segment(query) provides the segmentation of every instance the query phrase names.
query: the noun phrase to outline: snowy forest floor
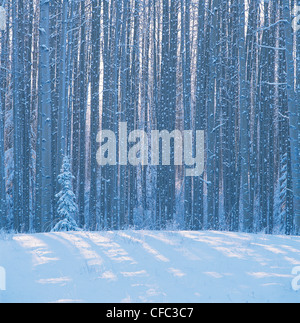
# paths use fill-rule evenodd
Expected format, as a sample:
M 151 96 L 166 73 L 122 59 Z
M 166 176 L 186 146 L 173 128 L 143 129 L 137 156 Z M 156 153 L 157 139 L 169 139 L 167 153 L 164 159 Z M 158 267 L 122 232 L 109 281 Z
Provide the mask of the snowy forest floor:
M 292 269 L 300 264 L 300 237 L 272 236 L 222 232 L 179 232 L 125 231 L 123 232 L 82 232 L 15 235 L 0 237 L 0 264 L 6 271 L 6 291 L 0 291 L 0 302 L 26 302 L 94 302 L 111 303 L 132 302 L 136 303 L 149 302 L 275 302 L 300 302 L 300 291 L 294 291 L 291 284 L 293 279 Z

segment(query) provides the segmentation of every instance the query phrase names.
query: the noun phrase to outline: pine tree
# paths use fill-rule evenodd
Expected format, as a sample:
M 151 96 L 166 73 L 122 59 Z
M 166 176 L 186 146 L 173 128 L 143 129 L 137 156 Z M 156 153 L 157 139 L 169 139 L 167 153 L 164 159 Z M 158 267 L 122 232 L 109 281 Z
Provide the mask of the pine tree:
M 78 231 L 81 229 L 77 225 L 76 221 L 74 219 L 75 215 L 78 214 L 78 208 L 75 195 L 72 189 L 72 181 L 74 177 L 71 172 L 71 167 L 69 157 L 65 156 L 63 160 L 63 164 L 62 166 L 61 173 L 58 177 L 58 183 L 61 185 L 62 189 L 57 195 L 56 193 L 56 198 L 58 198 L 58 208 L 57 210 L 58 218 L 61 219 L 55 226 L 51 232 L 66 231 Z

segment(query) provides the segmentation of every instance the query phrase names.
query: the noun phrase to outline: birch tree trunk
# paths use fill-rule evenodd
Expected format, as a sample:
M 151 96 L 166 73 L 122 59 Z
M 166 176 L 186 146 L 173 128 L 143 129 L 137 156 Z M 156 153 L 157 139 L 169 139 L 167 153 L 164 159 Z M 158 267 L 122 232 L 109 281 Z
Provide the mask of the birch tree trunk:
M 246 79 L 246 53 L 245 48 L 246 44 L 245 39 L 245 2 L 242 0 L 239 3 L 240 29 L 239 55 L 240 71 L 239 70 L 240 76 L 240 149 L 241 171 L 241 200 L 243 209 L 244 227 L 244 231 L 248 232 L 252 232 L 253 226 L 253 220 L 250 215 L 249 206 L 250 191 L 249 188 L 249 157 L 250 153 L 249 148 L 249 129 L 248 125 L 249 119 L 249 112 L 247 108 Z
M 49 40 L 50 36 L 49 31 L 49 1 L 45 0 L 41 0 L 40 5 L 40 39 L 39 48 L 40 52 L 39 63 L 39 111 L 38 130 L 37 173 L 37 183 L 36 190 L 38 190 L 36 228 L 38 232 L 51 230 L 51 223 L 53 211 L 51 207 L 52 190 L 51 181 L 52 169 L 51 160 L 51 91 L 49 45 Z
M 57 142 L 58 146 L 57 153 L 58 151 L 57 162 L 57 173 L 58 175 L 62 164 L 63 157 L 66 155 L 67 125 L 67 89 L 67 71 L 66 67 L 67 61 L 67 36 L 68 16 L 68 12 L 69 0 L 63 0 L 62 23 L 60 55 L 60 73 L 59 98 L 58 121 L 58 133 Z
M 19 29 L 20 22 L 22 18 L 22 11 L 18 13 L 19 6 L 22 2 L 15 1 L 13 4 L 13 19 L 14 23 L 13 28 L 13 111 L 14 133 L 14 168 L 13 191 L 13 203 L 14 229 L 17 233 L 21 231 L 22 210 L 22 158 L 21 150 L 22 144 L 22 135 L 21 131 L 22 127 L 21 115 L 22 105 L 21 107 L 22 100 L 21 95 L 24 95 L 22 87 L 22 78 L 24 75 L 22 65 L 23 60 L 21 59 L 23 52 L 20 47 L 23 43 L 19 41 L 22 35 Z
M 79 223 L 80 227 L 85 227 L 85 198 L 86 158 L 86 147 L 85 143 L 86 129 L 86 80 L 86 37 L 85 26 L 86 22 L 85 7 L 85 0 L 80 0 L 81 24 L 80 44 L 79 65 L 79 73 L 80 97 L 79 101 L 80 107 L 80 142 L 79 173 L 79 186 L 78 195 L 79 217 Z
M 4 115 L 2 107 L 1 93 L 1 89 L 0 91 L 0 229 L 6 227 L 6 215 L 7 217 L 6 208 L 6 187 L 5 182 L 6 184 L 5 175 L 5 165 L 4 144 Z M 1 30 L 0 33 L 1 35 Z
M 283 14 L 285 21 L 286 19 L 285 28 L 286 47 L 287 81 L 288 104 L 289 116 L 290 141 L 291 153 L 292 178 L 293 186 L 293 190 L 294 212 L 295 220 L 299 231 L 300 227 L 300 168 L 299 143 L 299 101 L 296 100 L 295 85 L 295 78 L 294 61 L 293 52 L 294 48 L 293 43 L 293 37 L 291 23 L 291 9 L 289 0 L 283 0 Z
M 7 229 L 7 211 L 6 192 L 6 188 L 5 165 L 6 167 L 5 158 L 5 143 L 4 139 L 5 117 L 5 98 L 3 94 L 5 94 L 6 84 L 6 72 L 1 70 L 0 77 L 0 229 Z M 5 58 L 7 50 L 6 41 L 8 27 L 6 30 L 2 31 L 0 30 L 1 47 L 2 49 L 0 58 L 1 60 L 1 66 L 4 66 L 6 60 Z
M 96 159 L 97 147 L 97 142 L 96 140 L 99 128 L 99 92 L 100 70 L 100 11 L 101 13 L 100 1 L 94 0 L 92 2 L 92 48 L 92 60 L 91 64 L 92 68 L 91 77 L 91 117 L 90 121 L 91 125 L 91 154 L 90 158 L 91 162 L 90 193 L 89 209 L 90 215 L 90 222 L 89 226 L 91 230 L 96 230 L 97 226 L 97 176 L 97 170 L 98 168 Z
M 205 72 L 204 65 L 205 55 L 204 38 L 205 16 L 204 7 L 205 5 L 203 1 L 199 1 L 198 8 L 198 13 L 197 50 L 196 91 L 195 121 L 195 130 L 204 130 L 206 121 L 205 120 L 205 106 L 204 99 L 205 95 L 204 84 L 204 76 Z M 204 184 L 203 175 L 200 177 L 194 178 L 193 195 L 193 200 L 194 228 L 198 230 L 203 228 L 204 220 L 204 202 L 203 204 L 204 196 Z

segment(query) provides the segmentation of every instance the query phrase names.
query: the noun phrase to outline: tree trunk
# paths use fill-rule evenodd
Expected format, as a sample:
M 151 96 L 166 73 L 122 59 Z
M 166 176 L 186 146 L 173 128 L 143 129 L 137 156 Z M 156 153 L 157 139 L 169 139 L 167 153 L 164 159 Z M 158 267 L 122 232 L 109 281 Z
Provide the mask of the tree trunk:
M 50 60 L 49 53 L 50 55 L 49 40 L 50 36 L 49 31 L 49 2 L 46 0 L 42 0 L 40 4 L 40 36 L 39 81 L 39 122 L 37 162 L 37 185 L 36 189 L 38 192 L 37 209 L 36 230 L 40 232 L 43 231 L 48 231 L 51 229 L 52 211 L 53 213 L 51 200 L 52 196 L 51 177 L 52 173 L 51 156 L 51 99 Z

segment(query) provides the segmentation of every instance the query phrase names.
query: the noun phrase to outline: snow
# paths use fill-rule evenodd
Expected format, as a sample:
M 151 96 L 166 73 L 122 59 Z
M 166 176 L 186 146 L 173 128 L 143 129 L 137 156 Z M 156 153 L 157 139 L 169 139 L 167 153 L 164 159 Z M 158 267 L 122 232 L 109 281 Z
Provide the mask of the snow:
M 300 265 L 300 237 L 276 236 L 221 232 L 208 232 L 170 231 L 166 232 L 146 231 L 88 232 L 75 232 L 14 235 L 0 238 L 0 266 L 6 270 L 6 291 L 0 291 L 0 303 L 18 302 L 91 302 L 114 303 L 130 302 L 135 303 L 149 302 L 176 303 L 222 302 L 300 302 L 300 292 L 291 287 L 295 277 L 296 267 Z

